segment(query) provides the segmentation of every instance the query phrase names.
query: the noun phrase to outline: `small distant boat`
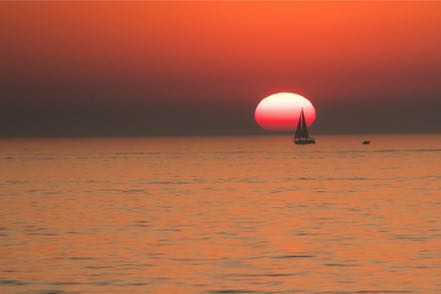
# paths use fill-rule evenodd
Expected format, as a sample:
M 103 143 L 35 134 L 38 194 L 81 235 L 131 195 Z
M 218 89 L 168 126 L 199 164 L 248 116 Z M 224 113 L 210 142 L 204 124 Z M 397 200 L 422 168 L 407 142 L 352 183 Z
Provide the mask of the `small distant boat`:
M 369 140 L 365 140 L 361 143 L 364 145 L 368 145 L 371 144 L 371 141 Z
M 305 118 L 303 108 L 302 108 L 298 122 L 298 123 L 294 138 L 293 140 L 295 144 L 302 144 L 300 145 L 307 144 L 315 144 L 315 139 L 309 137 L 309 133 L 307 128 L 307 124 Z

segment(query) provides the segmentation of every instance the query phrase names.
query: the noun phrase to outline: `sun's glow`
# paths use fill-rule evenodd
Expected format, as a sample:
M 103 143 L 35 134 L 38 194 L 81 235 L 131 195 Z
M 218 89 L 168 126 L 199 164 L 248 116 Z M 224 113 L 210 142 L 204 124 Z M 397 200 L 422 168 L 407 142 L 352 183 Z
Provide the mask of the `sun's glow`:
M 303 109 L 308 127 L 316 120 L 316 113 L 314 107 L 310 101 L 304 97 L 300 95 L 292 93 L 283 92 L 268 96 L 261 101 L 256 108 L 255 113 L 255 119 L 258 125 L 265 129 L 275 131 L 291 131 L 296 128 L 301 111 Z

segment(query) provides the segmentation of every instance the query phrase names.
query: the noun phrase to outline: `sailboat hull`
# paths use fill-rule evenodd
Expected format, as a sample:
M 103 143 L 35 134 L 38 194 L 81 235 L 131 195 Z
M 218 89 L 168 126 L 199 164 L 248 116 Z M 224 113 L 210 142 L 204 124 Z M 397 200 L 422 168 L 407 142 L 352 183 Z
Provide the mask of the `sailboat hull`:
M 293 140 L 295 144 L 301 145 L 310 144 L 315 144 L 315 139 L 311 138 L 302 138 L 300 139 L 295 139 Z

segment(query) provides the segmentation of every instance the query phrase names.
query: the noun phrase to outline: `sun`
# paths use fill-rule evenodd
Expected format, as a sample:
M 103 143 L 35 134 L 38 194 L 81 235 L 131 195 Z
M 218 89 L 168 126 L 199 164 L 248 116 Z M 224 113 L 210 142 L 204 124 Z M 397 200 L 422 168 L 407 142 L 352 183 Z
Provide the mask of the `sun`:
M 309 126 L 315 121 L 316 117 L 315 109 L 311 102 L 306 98 L 297 94 L 285 92 L 281 92 L 269 96 L 263 99 L 257 106 L 255 112 L 255 119 L 258 125 L 264 129 L 275 131 L 291 131 L 296 128 L 301 111 L 303 109 L 307 125 Z

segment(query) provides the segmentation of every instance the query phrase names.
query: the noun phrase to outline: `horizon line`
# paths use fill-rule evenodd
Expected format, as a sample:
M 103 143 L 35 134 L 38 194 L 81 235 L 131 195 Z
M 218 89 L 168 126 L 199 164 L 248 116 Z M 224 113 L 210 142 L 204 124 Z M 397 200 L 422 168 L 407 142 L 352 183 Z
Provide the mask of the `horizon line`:
M 162 138 L 167 137 L 230 137 L 253 136 L 270 136 L 268 137 L 288 136 L 292 135 L 292 132 L 275 132 L 271 133 L 205 133 L 183 134 L 147 134 L 123 135 L 119 134 L 111 135 L 98 134 L 92 135 L 39 135 L 31 136 L 33 135 L 25 136 L 20 135 L 14 136 L 0 136 L 0 140 L 17 139 L 84 139 L 103 138 L 101 139 L 110 138 L 153 138 L 158 137 Z M 397 135 L 441 135 L 441 132 L 339 132 L 341 133 L 333 132 L 319 132 L 314 135 L 321 136 L 355 136 L 382 135 L 380 136 L 388 135 L 392 136 Z

